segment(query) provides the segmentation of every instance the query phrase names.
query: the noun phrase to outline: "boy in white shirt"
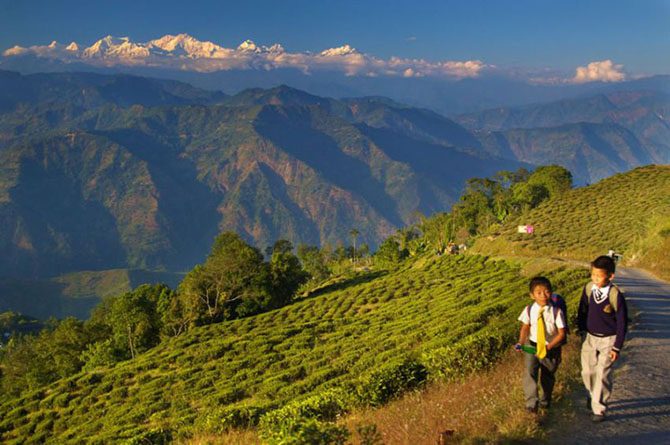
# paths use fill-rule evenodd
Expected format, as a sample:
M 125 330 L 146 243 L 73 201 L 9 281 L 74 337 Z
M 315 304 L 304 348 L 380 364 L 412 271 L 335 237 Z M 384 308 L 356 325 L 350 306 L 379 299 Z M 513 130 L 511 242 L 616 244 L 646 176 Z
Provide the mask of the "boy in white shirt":
M 535 302 L 524 309 L 518 319 L 522 323 L 518 342 L 515 346 L 516 351 L 522 351 L 522 345 L 536 347 L 536 355 L 524 354 L 524 372 L 522 381 L 525 398 L 525 404 L 527 412 L 536 413 L 539 407 L 546 408 L 550 407 L 552 391 L 555 381 L 555 373 L 561 360 L 561 346 L 565 337 L 566 320 L 563 311 L 551 302 L 552 288 L 550 281 L 544 277 L 535 277 L 530 282 L 530 296 Z M 542 395 L 538 398 L 538 375 L 540 385 L 542 389 Z

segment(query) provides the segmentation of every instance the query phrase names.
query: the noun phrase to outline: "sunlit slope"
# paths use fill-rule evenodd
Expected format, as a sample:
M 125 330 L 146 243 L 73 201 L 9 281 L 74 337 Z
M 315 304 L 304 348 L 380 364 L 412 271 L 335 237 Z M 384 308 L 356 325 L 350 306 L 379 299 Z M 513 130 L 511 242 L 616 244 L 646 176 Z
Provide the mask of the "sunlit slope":
M 478 240 L 474 250 L 487 253 L 541 256 L 555 256 L 588 261 L 613 249 L 623 254 L 624 264 L 644 266 L 666 277 L 670 276 L 670 262 L 668 253 L 670 249 L 670 165 L 641 167 L 626 173 L 613 176 L 588 187 L 574 189 L 554 199 L 548 201 L 516 220 L 510 222 L 494 236 Z M 533 224 L 534 231 L 533 235 L 517 234 L 518 224 Z
M 268 412 L 306 399 L 327 401 L 310 408 L 311 415 L 323 418 L 359 405 L 376 405 L 427 378 L 451 377 L 486 366 L 513 343 L 518 313 L 527 302 L 527 278 L 519 266 L 478 256 L 423 257 L 395 271 L 369 273 L 341 283 L 285 308 L 253 317 L 195 329 L 113 369 L 99 369 L 60 381 L 48 387 L 0 405 L 0 438 L 3 443 L 24 443 L 28 440 L 64 443 L 86 439 L 99 443 L 168 432 L 173 439 L 194 433 L 219 432 L 229 427 L 253 425 Z M 575 301 L 585 272 L 558 268 L 549 275 L 559 290 Z

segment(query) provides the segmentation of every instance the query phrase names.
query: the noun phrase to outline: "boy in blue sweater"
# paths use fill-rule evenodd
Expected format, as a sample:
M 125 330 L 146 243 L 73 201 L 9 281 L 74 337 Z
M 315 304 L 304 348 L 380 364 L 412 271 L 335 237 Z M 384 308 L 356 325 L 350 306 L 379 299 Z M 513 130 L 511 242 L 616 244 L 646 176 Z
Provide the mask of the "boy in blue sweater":
M 581 351 L 582 376 L 584 384 L 589 394 L 587 403 L 592 412 L 592 420 L 597 423 L 604 420 L 607 407 L 607 402 L 611 394 L 612 386 L 611 367 L 618 358 L 625 339 L 627 323 L 627 308 L 624 296 L 620 289 L 612 283 L 615 271 L 615 262 L 610 256 L 600 256 L 591 263 L 591 282 L 584 287 L 578 310 L 578 327 L 584 339 Z

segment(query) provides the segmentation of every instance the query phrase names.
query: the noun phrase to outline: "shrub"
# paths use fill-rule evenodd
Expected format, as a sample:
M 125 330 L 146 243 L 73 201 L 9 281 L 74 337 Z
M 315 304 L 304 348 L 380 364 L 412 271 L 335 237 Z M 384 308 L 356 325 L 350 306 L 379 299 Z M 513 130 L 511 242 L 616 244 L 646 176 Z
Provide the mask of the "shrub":
M 143 432 L 126 441 L 126 445 L 166 445 L 172 442 L 172 432 L 168 429 L 161 428 L 157 428 L 144 432 Z
M 510 335 L 495 334 L 489 333 L 495 329 L 491 327 L 485 331 L 481 331 L 452 346 L 447 346 L 423 353 L 421 359 L 432 378 L 456 378 L 487 367 L 496 360 L 507 345 L 511 344 Z
M 261 416 L 267 412 L 269 407 L 264 406 L 242 405 L 237 406 L 229 406 L 215 409 L 204 416 L 199 418 L 197 422 L 196 429 L 201 432 L 219 434 L 234 428 L 250 428 L 257 425 Z
M 261 436 L 270 445 L 336 445 L 345 444 L 350 432 L 346 428 L 327 422 L 322 422 L 315 419 L 305 419 L 297 418 L 283 424 L 281 428 L 269 430 L 263 430 Z
M 330 389 L 305 399 L 290 403 L 282 408 L 272 411 L 262 417 L 259 424 L 260 430 L 266 432 L 271 438 L 274 433 L 283 434 L 288 431 L 292 431 L 300 423 L 301 419 L 313 419 L 321 421 L 335 420 L 341 414 L 350 408 L 353 402 L 351 397 L 344 389 Z
M 427 372 L 425 367 L 419 363 L 409 359 L 394 363 L 386 365 L 364 377 L 360 383 L 356 386 L 356 394 L 360 402 L 367 405 L 378 406 L 397 396 L 403 391 L 414 388 L 425 382 L 427 376 Z

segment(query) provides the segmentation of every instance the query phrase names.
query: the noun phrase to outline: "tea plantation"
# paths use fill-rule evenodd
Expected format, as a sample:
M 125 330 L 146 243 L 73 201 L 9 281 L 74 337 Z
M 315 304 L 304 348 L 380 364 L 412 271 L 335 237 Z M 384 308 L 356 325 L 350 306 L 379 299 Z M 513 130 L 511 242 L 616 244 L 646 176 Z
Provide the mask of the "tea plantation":
M 134 359 L 107 368 L 81 373 L 15 399 L 3 401 L 0 407 L 0 442 L 5 443 L 108 443 L 112 442 L 159 443 L 185 438 L 195 434 L 217 433 L 232 428 L 256 428 L 269 443 L 277 443 L 303 423 L 336 427 L 327 422 L 357 406 L 381 405 L 391 398 L 430 379 L 452 379 L 489 365 L 514 342 L 518 326 L 516 318 L 528 301 L 527 278 L 520 265 L 474 255 L 458 256 L 425 256 L 406 261 L 400 268 L 388 271 L 363 272 L 284 308 L 252 317 L 197 328 L 165 342 Z M 586 271 L 559 267 L 547 275 L 574 308 Z
M 670 272 L 670 166 L 644 166 L 626 173 L 615 175 L 590 186 L 571 190 L 555 198 L 544 202 L 536 208 L 507 224 L 494 236 L 479 239 L 474 250 L 489 254 L 511 254 L 542 257 L 553 256 L 588 261 L 613 249 L 623 254 L 624 264 L 642 266 L 669 279 Z M 533 235 L 515 233 L 519 224 L 534 226 Z

